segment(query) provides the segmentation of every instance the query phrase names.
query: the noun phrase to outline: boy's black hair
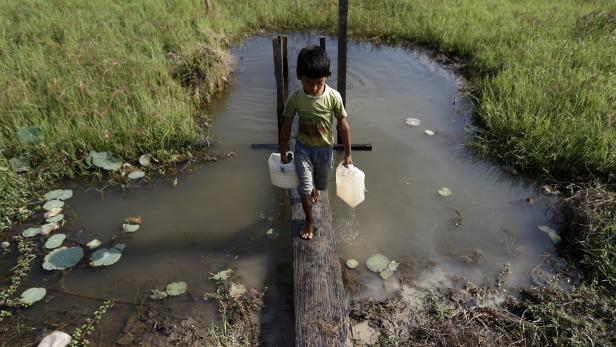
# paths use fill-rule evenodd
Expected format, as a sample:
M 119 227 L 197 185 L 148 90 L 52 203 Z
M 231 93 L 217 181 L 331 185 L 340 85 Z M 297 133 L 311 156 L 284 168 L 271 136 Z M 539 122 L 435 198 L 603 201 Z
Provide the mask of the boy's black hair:
M 330 67 L 330 60 L 325 50 L 318 46 L 307 47 L 302 48 L 298 55 L 297 64 L 297 73 L 298 77 L 306 76 L 307 77 L 317 79 L 331 76 Z

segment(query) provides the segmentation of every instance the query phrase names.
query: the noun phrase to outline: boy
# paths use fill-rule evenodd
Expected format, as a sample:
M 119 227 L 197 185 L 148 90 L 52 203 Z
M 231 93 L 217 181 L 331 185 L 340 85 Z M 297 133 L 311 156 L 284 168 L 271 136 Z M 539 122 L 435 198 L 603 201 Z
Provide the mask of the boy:
M 306 218 L 300 234 L 303 239 L 310 240 L 313 236 L 313 224 L 312 207 L 319 199 L 321 190 L 325 190 L 331 165 L 334 139 L 333 122 L 332 114 L 336 117 L 342 136 L 345 152 L 343 163 L 346 166 L 352 164 L 350 127 L 347 120 L 347 116 L 340 93 L 328 86 L 325 82 L 331 75 L 330 68 L 330 61 L 325 51 L 317 46 L 303 48 L 300 52 L 297 61 L 297 77 L 301 82 L 302 86 L 293 92 L 288 99 L 283 112 L 284 118 L 281 129 L 279 145 L 282 163 L 288 163 L 285 153 L 288 145 L 293 119 L 296 112 L 299 117 L 299 126 L 295 148 L 295 164 L 299 182 L 298 191 Z

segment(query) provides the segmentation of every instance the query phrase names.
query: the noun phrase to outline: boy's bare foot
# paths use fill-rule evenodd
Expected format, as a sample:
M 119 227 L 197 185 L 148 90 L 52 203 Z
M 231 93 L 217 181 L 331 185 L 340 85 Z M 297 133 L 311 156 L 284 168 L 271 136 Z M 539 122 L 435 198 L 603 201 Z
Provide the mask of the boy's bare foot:
M 307 240 L 311 240 L 313 237 L 312 227 L 312 223 L 305 222 L 300 232 L 300 237 L 303 239 Z
M 314 204 L 319 201 L 320 197 L 321 196 L 320 191 L 315 189 L 315 191 L 314 189 L 311 195 L 312 201 L 313 205 Z

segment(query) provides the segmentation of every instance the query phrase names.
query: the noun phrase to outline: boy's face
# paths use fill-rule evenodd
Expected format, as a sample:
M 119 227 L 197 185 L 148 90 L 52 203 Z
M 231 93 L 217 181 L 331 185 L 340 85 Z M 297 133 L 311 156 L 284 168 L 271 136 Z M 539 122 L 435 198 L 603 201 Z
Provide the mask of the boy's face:
M 308 94 L 312 96 L 319 96 L 323 93 L 325 84 L 327 77 L 322 77 L 317 79 L 304 76 L 300 76 L 299 78 L 302 84 L 304 91 Z

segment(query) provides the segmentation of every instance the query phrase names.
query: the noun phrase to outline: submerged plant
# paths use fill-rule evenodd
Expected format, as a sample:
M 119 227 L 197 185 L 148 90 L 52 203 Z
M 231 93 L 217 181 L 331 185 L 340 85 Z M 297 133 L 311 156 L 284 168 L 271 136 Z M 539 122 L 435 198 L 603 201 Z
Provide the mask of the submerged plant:
M 90 342 L 88 339 L 89 337 L 94 331 L 97 325 L 100 321 L 104 315 L 114 304 L 112 300 L 107 300 L 100 305 L 96 311 L 94 311 L 93 316 L 86 318 L 85 323 L 79 327 L 74 330 L 71 336 L 71 340 L 70 347 L 79 347 L 88 346 Z

